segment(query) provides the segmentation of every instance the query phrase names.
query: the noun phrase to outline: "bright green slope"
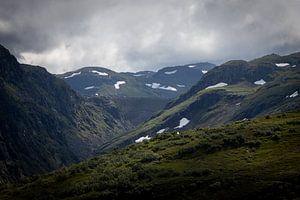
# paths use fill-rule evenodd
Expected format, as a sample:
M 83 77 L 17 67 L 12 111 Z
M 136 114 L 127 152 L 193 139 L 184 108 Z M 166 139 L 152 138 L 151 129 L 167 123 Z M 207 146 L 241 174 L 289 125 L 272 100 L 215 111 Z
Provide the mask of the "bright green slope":
M 300 196 L 300 147 L 300 113 L 287 113 L 268 116 L 251 121 L 240 121 L 217 128 L 188 130 L 180 133 L 165 133 L 157 136 L 149 141 L 132 145 L 124 149 L 113 152 L 44 176 L 32 178 L 19 185 L 2 186 L 0 193 L 0 199 L 130 199 L 271 199 L 294 199 Z

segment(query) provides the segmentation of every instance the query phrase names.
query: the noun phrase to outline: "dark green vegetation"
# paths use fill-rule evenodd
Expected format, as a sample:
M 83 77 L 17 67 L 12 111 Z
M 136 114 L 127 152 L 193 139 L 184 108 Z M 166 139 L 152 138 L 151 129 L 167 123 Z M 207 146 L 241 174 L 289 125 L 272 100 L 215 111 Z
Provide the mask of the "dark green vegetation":
M 187 92 L 171 103 L 162 111 L 134 130 L 114 138 L 113 142 L 107 143 L 102 147 L 103 151 L 108 151 L 115 148 L 122 147 L 134 142 L 139 137 L 148 135 L 151 136 L 155 135 L 161 129 L 172 130 L 179 124 L 180 119 L 186 118 L 191 121 L 181 129 L 187 129 L 199 127 L 212 127 L 217 126 L 246 118 L 250 119 L 258 116 L 289 111 L 300 110 L 300 96 L 288 97 L 295 92 L 299 92 L 300 86 L 300 52 L 286 56 L 270 55 L 249 62 L 243 61 L 230 61 L 220 66 L 216 67 L 203 76 L 200 81 Z M 224 87 L 205 89 L 208 87 L 222 82 L 229 84 Z M 277 63 L 289 63 L 291 66 L 283 67 L 276 67 Z M 266 83 L 263 85 L 254 84 L 254 82 L 261 80 L 262 78 Z
M 217 128 L 202 128 L 180 132 L 180 134 L 173 132 L 161 134 L 146 142 L 132 145 L 122 150 L 118 150 L 43 176 L 37 176 L 27 179 L 16 185 L 3 185 L 0 191 L 0 199 L 6 200 L 15 199 L 25 199 L 31 200 L 40 199 L 182 199 L 295 199 L 300 197 L 300 151 L 299 147 L 300 141 L 300 113 L 286 113 L 262 117 L 255 120 L 240 121 Z
M 99 146 L 121 132 L 127 131 L 130 125 L 119 112 L 114 104 L 108 99 L 100 99 L 87 101 L 80 97 L 62 80 L 48 73 L 45 69 L 40 67 L 20 64 L 17 61 L 5 48 L 0 45 L 0 183 L 15 180 L 25 176 L 48 171 L 82 160 L 94 155 Z

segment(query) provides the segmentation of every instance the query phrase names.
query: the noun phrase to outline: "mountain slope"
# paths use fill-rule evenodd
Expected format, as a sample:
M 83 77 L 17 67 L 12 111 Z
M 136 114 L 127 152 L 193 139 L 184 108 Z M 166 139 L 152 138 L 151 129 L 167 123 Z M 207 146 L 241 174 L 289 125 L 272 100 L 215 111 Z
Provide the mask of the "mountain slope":
M 61 80 L 50 74 L 43 68 L 35 66 L 25 65 L 19 64 L 15 58 L 0 44 L 0 145 L 0 182 L 10 181 L 25 176 L 52 170 L 71 163 L 77 162 L 94 154 L 96 149 L 102 144 L 118 134 L 131 126 L 108 100 L 99 99 L 98 102 L 86 101 L 80 97 Z
M 230 61 L 220 66 L 216 67 L 204 75 L 202 79 L 185 94 L 181 96 L 176 100 L 168 105 L 165 110 L 159 113 L 151 119 L 129 133 L 121 135 L 113 140 L 113 142 L 103 146 L 103 150 L 107 150 L 128 145 L 135 142 L 139 137 L 152 136 L 169 130 L 179 130 L 197 127 L 203 127 L 214 126 L 229 122 L 246 118 L 251 118 L 266 114 L 300 109 L 300 101 L 299 96 L 286 98 L 294 93 L 298 94 L 300 86 L 300 71 L 298 67 L 291 67 L 295 64 L 299 63 L 300 57 L 295 56 L 296 54 L 292 54 L 290 60 L 291 65 L 286 67 L 277 67 L 276 64 L 288 61 L 288 56 L 283 57 L 283 60 L 275 60 L 279 63 L 265 63 L 264 58 L 256 60 L 254 65 L 252 60 L 251 62 L 241 61 Z
M 248 62 L 241 60 L 235 60 L 227 62 L 219 66 L 214 68 L 214 70 L 204 75 L 204 77 L 186 93 L 182 95 L 175 101 L 171 103 L 168 107 L 171 107 L 184 101 L 199 91 L 211 85 L 216 84 L 220 82 L 224 82 L 228 84 L 234 84 L 238 83 L 242 81 L 247 81 L 252 83 L 258 80 L 262 79 L 266 81 L 273 80 L 270 76 L 274 71 L 278 71 L 293 68 L 300 65 L 300 52 L 285 56 L 281 56 L 274 54 L 268 55 Z M 280 64 L 288 64 L 285 66 L 281 67 Z
M 300 157 L 299 146 L 300 140 L 299 113 L 286 113 L 257 119 L 253 121 L 241 121 L 214 129 L 196 129 L 182 132 L 178 135 L 174 132 L 159 135 L 149 141 L 132 145 L 125 149 L 109 153 L 41 177 L 36 177 L 26 180 L 21 184 L 13 186 L 4 186 L 0 190 L 0 198 L 8 200 L 13 199 L 74 199 L 174 199 L 282 199 L 297 199 L 300 195 L 299 191 L 300 183 L 299 161 Z

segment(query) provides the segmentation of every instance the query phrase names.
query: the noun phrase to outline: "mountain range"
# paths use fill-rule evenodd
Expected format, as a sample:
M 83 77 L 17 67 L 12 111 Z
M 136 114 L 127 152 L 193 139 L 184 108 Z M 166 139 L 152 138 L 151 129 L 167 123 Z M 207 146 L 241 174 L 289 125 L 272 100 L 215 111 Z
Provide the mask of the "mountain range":
M 150 71 L 142 71 L 134 73 L 124 72 L 120 73 L 101 67 L 85 67 L 78 70 L 57 75 L 57 76 L 61 78 L 74 90 L 81 95 L 90 98 L 96 98 L 107 97 L 114 102 L 119 109 L 132 124 L 134 127 L 148 120 L 152 116 L 164 108 L 168 103 L 187 91 L 200 80 L 202 76 L 214 67 L 216 65 L 209 63 L 195 63 L 180 66 L 164 67 L 156 72 Z
M 103 150 L 125 146 L 136 141 L 140 138 L 151 137 L 166 131 L 179 131 L 185 129 L 200 127 L 210 127 L 217 126 L 238 120 L 248 119 L 264 115 L 300 109 L 300 101 L 298 96 L 300 85 L 300 71 L 298 66 L 300 65 L 300 52 L 286 56 L 281 56 L 273 54 L 247 62 L 240 60 L 233 60 L 216 67 L 203 76 L 201 80 L 196 84 L 187 92 L 174 101 L 168 104 L 165 109 L 134 130 L 128 133 L 119 135 L 117 138 L 103 146 Z

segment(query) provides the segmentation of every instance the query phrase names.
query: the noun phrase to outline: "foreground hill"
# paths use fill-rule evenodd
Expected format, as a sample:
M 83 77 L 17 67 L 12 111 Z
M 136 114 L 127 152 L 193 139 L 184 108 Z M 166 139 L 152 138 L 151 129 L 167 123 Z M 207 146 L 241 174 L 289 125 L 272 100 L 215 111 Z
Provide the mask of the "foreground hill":
M 102 147 L 104 151 L 119 147 L 123 147 L 143 137 L 152 137 L 157 134 L 173 130 L 180 130 L 198 127 L 208 127 L 217 126 L 238 120 L 246 119 L 264 115 L 274 113 L 296 110 L 300 110 L 300 96 L 298 95 L 300 91 L 300 53 L 282 57 L 273 55 L 268 56 L 248 62 L 244 61 L 230 61 L 220 66 L 216 67 L 203 76 L 201 80 L 187 92 L 171 103 L 161 112 L 134 130 L 126 134 L 120 135 L 111 142 Z
M 195 84 L 199 81 L 202 76 L 214 67 L 214 65 L 210 63 L 197 63 L 195 64 L 191 64 L 179 66 L 167 67 L 161 69 L 156 72 L 148 71 L 143 71 L 135 73 L 118 73 L 108 69 L 100 67 L 85 67 L 75 71 L 57 75 L 67 83 L 79 94 L 89 98 L 91 97 L 96 98 L 107 97 L 113 100 L 115 104 L 131 123 L 136 126 L 143 122 L 147 121 L 151 117 L 164 108 L 171 100 L 176 98 L 190 89 Z
M 8 200 L 13 199 L 100 199 L 207 199 L 294 199 L 300 198 L 300 152 L 299 148 L 300 140 L 300 112 L 294 113 L 279 114 L 248 121 L 240 121 L 218 128 L 210 128 L 189 130 L 178 133 L 172 132 L 161 134 L 148 141 L 132 145 L 125 149 L 112 152 L 44 176 L 30 178 L 17 185 L 3 185 L 0 191 L 0 199 Z
M 0 183 L 18 179 L 22 177 L 55 169 L 87 158 L 93 155 L 100 145 L 106 142 L 119 133 L 128 130 L 130 125 L 117 110 L 113 103 L 106 99 L 98 99 L 94 101 L 86 101 L 80 97 L 63 81 L 50 74 L 43 68 L 34 66 L 19 64 L 15 58 L 11 55 L 7 49 L 0 45 Z

